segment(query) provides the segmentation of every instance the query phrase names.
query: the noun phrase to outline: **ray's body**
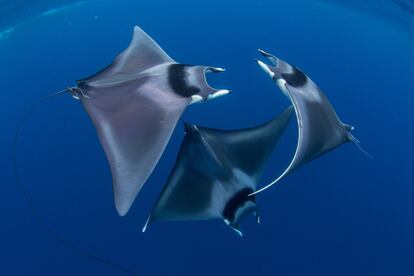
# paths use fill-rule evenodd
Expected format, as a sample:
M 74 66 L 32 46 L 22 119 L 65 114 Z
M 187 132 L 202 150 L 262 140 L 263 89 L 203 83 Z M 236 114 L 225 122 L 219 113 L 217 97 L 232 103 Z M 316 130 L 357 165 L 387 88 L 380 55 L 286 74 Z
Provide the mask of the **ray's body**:
M 186 132 L 174 167 L 164 188 L 159 197 L 143 230 L 145 231 L 147 224 L 162 220 L 189 220 L 222 219 L 232 228 L 241 234 L 239 228 L 242 218 L 253 212 L 257 214 L 255 197 L 248 195 L 255 191 L 257 185 L 261 178 L 267 161 L 285 129 L 293 113 L 293 108 L 289 107 L 277 117 L 267 123 L 257 127 L 237 130 L 221 130 L 201 127 L 189 124 L 185 125 Z
M 257 61 L 258 65 L 274 80 L 282 91 L 292 103 L 294 107 L 298 126 L 298 142 L 294 156 L 288 167 L 277 179 L 254 193 L 255 194 L 265 190 L 278 182 L 287 175 L 314 159 L 328 152 L 333 150 L 343 144 L 352 141 L 358 145 L 358 141 L 356 140 L 351 132 L 354 128 L 351 125 L 345 124 L 340 120 L 333 107 L 326 96 L 316 84 L 306 75 L 301 70 L 274 56 L 259 49 L 260 53 L 270 61 L 273 65 L 267 65 L 261 61 Z
M 204 66 L 193 66 L 176 63 L 143 31 L 139 27 L 135 27 L 132 41 L 129 47 L 115 59 L 110 66 L 89 78 L 78 81 L 78 87 L 71 89 L 72 95 L 80 100 L 94 123 L 100 140 L 110 165 L 113 179 L 113 186 L 116 209 L 121 216 L 127 213 L 137 195 L 155 167 L 162 154 L 179 119 L 187 106 L 192 103 L 206 100 L 229 93 L 229 90 L 217 90 L 209 86 L 206 81 L 205 73 L 212 72 L 222 72 L 224 69 Z

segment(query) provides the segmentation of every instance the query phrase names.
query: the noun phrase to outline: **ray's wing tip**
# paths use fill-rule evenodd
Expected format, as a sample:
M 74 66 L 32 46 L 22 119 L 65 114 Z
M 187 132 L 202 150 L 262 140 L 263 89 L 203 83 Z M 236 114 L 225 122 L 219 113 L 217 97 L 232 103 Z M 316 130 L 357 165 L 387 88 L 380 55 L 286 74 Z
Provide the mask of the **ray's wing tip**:
M 150 215 L 147 220 L 145 224 L 141 230 L 142 233 L 145 233 L 147 231 L 148 225 L 152 222 L 151 218 L 153 217 Z
M 118 214 L 118 215 L 122 217 L 125 216 L 128 212 L 132 204 L 132 202 L 130 203 L 124 200 L 121 200 L 116 197 L 115 198 L 115 207 Z
M 146 33 L 137 25 L 136 24 L 133 28 L 133 38 L 136 38 L 140 35 L 144 33 Z
M 123 217 L 124 216 L 128 213 L 128 209 L 117 208 L 116 206 L 116 210 L 119 216 Z
M 136 32 L 144 32 L 142 28 L 140 27 L 138 26 L 140 25 L 134 25 L 133 29 L 135 33 Z

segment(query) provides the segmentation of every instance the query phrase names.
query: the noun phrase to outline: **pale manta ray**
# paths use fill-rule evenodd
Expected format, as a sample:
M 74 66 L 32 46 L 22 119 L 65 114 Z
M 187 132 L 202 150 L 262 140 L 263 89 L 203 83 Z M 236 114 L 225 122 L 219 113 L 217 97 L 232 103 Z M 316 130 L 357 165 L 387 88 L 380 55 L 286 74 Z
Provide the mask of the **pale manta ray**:
M 228 94 L 229 90 L 218 90 L 209 86 L 206 79 L 206 73 L 223 73 L 224 69 L 216 67 L 180 64 L 176 62 L 165 53 L 156 42 L 147 35 L 143 30 L 136 26 L 133 33 L 133 37 L 129 47 L 125 50 L 106 68 L 88 78 L 77 81 L 77 86 L 65 89 L 46 97 L 27 112 L 17 129 L 13 146 L 13 165 L 16 179 L 31 210 L 47 232 L 65 246 L 77 252 L 95 260 L 115 267 L 130 274 L 137 274 L 112 262 L 94 255 L 74 246 L 59 235 L 43 220 L 32 203 L 19 176 L 16 158 L 16 147 L 19 135 L 24 124 L 34 110 L 42 103 L 58 95 L 69 93 L 81 102 L 96 127 L 97 133 L 109 163 L 112 175 L 115 206 L 118 214 L 122 216 L 127 213 L 137 195 L 157 164 L 168 142 L 177 123 L 186 107 L 194 103 L 199 103 Z
M 278 182 L 287 175 L 312 160 L 328 152 L 333 150 L 341 145 L 352 141 L 366 154 L 372 158 L 368 153 L 363 150 L 358 141 L 351 132 L 354 127 L 341 121 L 335 111 L 325 94 L 321 90 L 312 80 L 299 69 L 277 57 L 259 49 L 259 52 L 270 61 L 273 65 L 268 65 L 261 61 L 257 60 L 258 65 L 274 80 L 282 91 L 292 103 L 295 111 L 298 127 L 298 141 L 295 153 L 293 158 L 287 169 L 276 179 L 269 184 L 251 194 L 252 195 L 262 192 Z
M 221 219 L 241 236 L 240 223 L 245 216 L 252 213 L 256 214 L 257 222 L 260 223 L 255 197 L 248 195 L 255 191 L 264 171 L 267 161 L 285 130 L 293 114 L 293 108 L 290 106 L 278 116 L 266 123 L 252 128 L 233 130 L 223 130 L 207 128 L 185 123 L 185 135 L 174 167 L 164 188 L 155 204 L 148 220 L 143 229 L 143 233 L 149 224 L 157 221 L 168 220 L 194 220 Z
M 212 99 L 229 93 L 229 90 L 218 90 L 211 87 L 207 84 L 205 73 L 225 71 L 220 68 L 204 66 L 196 66 L 180 64 L 171 59 L 141 28 L 135 27 L 132 41 L 129 47 L 115 59 L 111 65 L 98 73 L 88 78 L 78 81 L 78 86 L 69 89 L 73 96 L 81 101 L 95 126 L 100 140 L 109 162 L 113 180 L 113 188 L 116 209 L 121 217 L 127 213 L 140 190 L 152 172 L 161 156 L 180 117 L 188 105 Z
M 166 54 L 155 41 L 148 36 L 142 29 L 137 26 L 134 29 L 133 38 L 128 48 L 121 53 L 109 66 L 90 77 L 77 81 L 77 86 L 69 88 L 46 97 L 44 101 L 60 94 L 70 92 L 75 99 L 80 100 L 95 126 L 98 136 L 110 165 L 113 181 L 113 187 L 115 206 L 119 215 L 124 216 L 128 211 L 145 182 L 153 171 L 165 148 L 179 119 L 188 105 L 199 103 L 228 94 L 229 90 L 221 90 L 215 89 L 208 85 L 205 74 L 224 72 L 222 68 L 206 66 L 178 64 Z

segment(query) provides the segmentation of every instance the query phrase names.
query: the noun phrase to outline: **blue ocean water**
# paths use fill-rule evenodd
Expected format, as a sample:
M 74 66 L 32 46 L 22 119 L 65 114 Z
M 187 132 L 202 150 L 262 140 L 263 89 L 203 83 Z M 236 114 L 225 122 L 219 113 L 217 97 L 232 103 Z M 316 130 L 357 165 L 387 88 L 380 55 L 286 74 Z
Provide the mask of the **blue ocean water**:
M 0 275 L 123 275 L 120 271 L 92 261 L 69 250 L 48 235 L 31 213 L 13 178 L 11 147 L 15 130 L 25 111 L 41 97 L 75 84 L 75 80 L 91 75 L 108 64 L 129 43 L 134 25 L 139 25 L 149 34 L 177 61 L 190 64 L 201 64 L 226 67 L 226 73 L 209 77 L 209 82 L 215 87 L 232 89 L 231 95 L 200 105 L 191 106 L 184 115 L 185 121 L 216 128 L 240 128 L 256 125 L 269 119 L 288 106 L 289 102 L 253 61 L 258 57 L 257 48 L 262 48 L 301 68 L 325 91 L 343 121 L 356 126 L 355 134 L 375 159 L 368 159 L 350 143 L 314 161 L 286 178 L 277 186 L 258 196 L 262 222 L 259 226 L 251 217 L 242 224 L 244 237 L 240 238 L 221 221 L 183 222 L 167 222 L 152 224 L 144 235 L 141 230 L 156 198 L 166 181 L 183 135 L 182 126 L 178 126 L 162 159 L 126 217 L 118 217 L 113 205 L 110 171 L 91 122 L 80 103 L 67 96 L 61 96 L 39 107 L 23 128 L 16 154 L 22 179 L 39 213 L 56 232 L 78 247 L 120 264 L 143 275 L 414 275 L 414 201 L 412 148 L 414 108 L 412 63 L 414 59 L 414 32 L 409 8 L 412 2 L 390 1 L 390 5 L 405 3 L 405 9 L 396 10 L 391 16 L 356 1 L 245 1 L 131 1 L 107 1 L 89 1 L 47 13 L 76 1 L 56 2 L 27 15 L 18 11 L 10 24 L 1 22 L 3 30 L 13 29 L 0 39 L 1 102 L 2 106 L 0 145 L 1 157 L 1 180 Z M 285 168 L 293 154 L 297 137 L 296 125 L 293 120 L 270 162 L 262 183 L 266 184 Z

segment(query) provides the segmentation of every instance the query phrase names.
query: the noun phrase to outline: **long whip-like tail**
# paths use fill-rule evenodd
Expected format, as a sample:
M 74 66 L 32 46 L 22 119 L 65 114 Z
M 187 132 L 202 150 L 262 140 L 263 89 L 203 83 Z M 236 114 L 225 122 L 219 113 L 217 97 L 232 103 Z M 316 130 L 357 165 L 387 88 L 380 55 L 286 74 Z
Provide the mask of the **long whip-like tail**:
M 368 158 L 373 159 L 375 158 L 362 147 L 360 142 L 355 136 L 351 134 L 351 141 L 354 142 L 354 143 L 360 151 L 368 157 Z
M 26 202 L 37 220 L 42 226 L 50 236 L 51 236 L 61 244 L 66 247 L 77 253 L 87 257 L 97 262 L 110 266 L 130 275 L 138 275 L 137 273 L 130 270 L 109 260 L 97 256 L 91 253 L 79 248 L 75 246 L 58 234 L 46 223 L 38 212 L 31 200 L 27 191 L 21 180 L 18 169 L 17 164 L 16 152 L 18 139 L 20 135 L 22 129 L 25 123 L 33 112 L 42 104 L 51 99 L 59 95 L 67 93 L 71 91 L 69 88 L 64 90 L 51 94 L 45 97 L 37 103 L 33 105 L 25 114 L 18 126 L 13 140 L 12 157 L 13 169 L 16 181 L 23 195 Z

